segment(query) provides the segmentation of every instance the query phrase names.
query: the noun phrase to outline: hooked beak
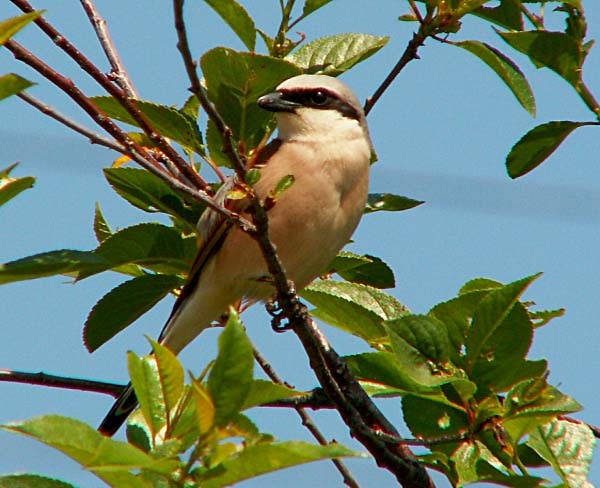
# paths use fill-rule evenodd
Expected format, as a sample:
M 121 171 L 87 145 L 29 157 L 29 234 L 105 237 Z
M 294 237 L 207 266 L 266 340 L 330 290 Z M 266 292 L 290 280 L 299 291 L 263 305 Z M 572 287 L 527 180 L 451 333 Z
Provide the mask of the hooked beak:
M 294 101 L 286 100 L 281 92 L 273 92 L 260 97 L 257 101 L 259 107 L 272 112 L 279 112 L 283 111 L 288 112 L 294 112 L 298 108 L 302 106 Z

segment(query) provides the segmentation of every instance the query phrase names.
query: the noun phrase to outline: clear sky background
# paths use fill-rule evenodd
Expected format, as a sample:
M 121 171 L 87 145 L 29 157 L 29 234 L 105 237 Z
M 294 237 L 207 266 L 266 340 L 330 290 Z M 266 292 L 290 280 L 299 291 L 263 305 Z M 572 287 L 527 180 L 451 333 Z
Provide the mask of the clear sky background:
M 422 59 L 411 63 L 371 113 L 369 123 L 380 161 L 373 167 L 371 192 L 392 192 L 427 201 L 426 205 L 398 214 L 380 213 L 364 217 L 350 250 L 378 255 L 395 269 L 397 288 L 391 292 L 414 312 L 426 312 L 433 304 L 453 297 L 464 282 L 479 276 L 509 282 L 543 270 L 544 274 L 525 295 L 543 308 L 567 308 L 567 315 L 539 330 L 529 358 L 550 360 L 550 382 L 586 406 L 577 418 L 600 424 L 597 382 L 599 373 L 600 243 L 600 140 L 596 126 L 579 128 L 545 164 L 517 182 L 508 179 L 503 161 L 511 146 L 529 129 L 548 120 L 593 120 L 570 86 L 551 71 L 536 71 L 523 56 L 511 51 L 489 27 L 470 19 L 458 39 L 484 39 L 505 51 L 524 68 L 537 97 L 538 116 L 532 120 L 492 71 L 467 52 L 431 41 L 420 51 Z M 43 251 L 66 248 L 87 250 L 96 246 L 91 226 L 95 201 L 99 202 L 110 224 L 117 229 L 151 218 L 118 199 L 104 180 L 101 172 L 117 155 L 86 141 L 14 98 L 0 103 L 0 166 L 22 161 L 16 174 L 37 176 L 36 186 L 0 210 L 0 262 Z M 126 381 L 126 349 L 144 353 L 148 347 L 143 334 L 157 335 L 173 303 L 166 301 L 91 356 L 80 339 L 86 315 L 99 298 L 124 278 L 106 273 L 73 286 L 61 277 L 7 285 L 0 289 L 1 330 L 0 367 L 122 382 Z M 170 2 L 155 0 L 117 2 L 97 0 L 142 99 L 178 106 L 188 97 L 188 82 L 177 52 Z M 387 47 L 343 77 L 362 99 L 371 95 L 403 50 L 415 25 L 397 22 L 398 15 L 406 12 L 405 2 L 337 0 L 297 27 L 310 39 L 342 32 L 361 32 L 392 37 Z M 0 423 L 54 412 L 97 424 L 113 401 L 109 396 L 1 383 Z M 83 487 L 97 487 L 103 484 L 61 454 L 26 438 L 0 432 L 0 473 L 29 471 L 58 477 Z M 274 334 L 261 309 L 244 316 L 252 338 L 282 375 L 300 389 L 316 385 L 294 333 Z M 33 6 L 48 9 L 47 17 L 100 66 L 107 66 L 78 2 L 39 1 Z M 241 43 L 202 1 L 187 2 L 195 55 L 220 44 L 242 50 Z M 341 486 L 341 479 L 330 463 L 318 463 L 263 477 L 240 486 L 251 487 Z M 102 93 L 32 25 L 17 39 L 59 69 L 67 71 L 89 95 Z M 250 415 L 260 427 L 282 439 L 309 438 L 293 415 L 273 410 L 258 410 Z M 214 350 L 216 333 L 208 331 L 181 355 L 186 368 L 199 373 Z M 394 479 L 369 460 L 353 460 L 349 464 L 363 486 L 394 486 Z M 30 93 L 85 121 L 61 93 L 42 80 Z M 273 33 L 277 19 L 268 15 L 278 1 L 255 0 L 247 7 L 260 26 Z M 314 415 L 327 436 L 347 443 L 346 429 L 331 411 Z M 327 327 L 325 332 L 341 354 L 365 351 L 365 345 Z M 600 49 L 595 48 L 587 60 L 584 79 L 600 96 Z M 15 71 L 34 80 L 40 79 L 0 49 L 0 73 Z M 584 0 L 592 38 L 600 35 L 600 3 Z M 391 420 L 401 422 L 399 399 L 381 403 Z M 600 485 L 600 463 L 596 461 L 589 480 Z M 5 2 L 0 15 L 3 19 L 18 13 Z M 439 487 L 449 485 L 436 476 Z

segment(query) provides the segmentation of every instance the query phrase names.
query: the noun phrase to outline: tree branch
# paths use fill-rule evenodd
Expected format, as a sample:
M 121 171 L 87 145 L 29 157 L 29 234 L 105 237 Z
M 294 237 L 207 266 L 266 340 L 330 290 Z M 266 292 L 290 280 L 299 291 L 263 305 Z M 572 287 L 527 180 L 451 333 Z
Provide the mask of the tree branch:
M 369 97 L 364 105 L 365 116 L 366 114 L 367 116 L 373 107 L 392 83 L 398 75 L 411 60 L 419 59 L 418 50 L 424 43 L 427 36 L 421 27 L 417 33 L 414 33 L 412 38 L 408 43 L 401 57 L 381 84 L 370 98 Z
M 125 387 L 124 385 L 98 381 L 60 376 L 48 374 L 41 372 L 35 373 L 6 370 L 0 370 L 0 381 L 5 382 L 14 382 L 42 386 L 75 390 L 99 393 L 109 395 L 115 398 L 119 397 Z
M 111 66 L 112 70 L 109 77 L 117 83 L 129 98 L 139 98 L 137 93 L 115 47 L 114 46 L 108 29 L 106 20 L 101 17 L 93 1 L 94 0 L 80 0 L 81 3 L 95 31 L 102 48 Z
M 24 91 L 17 94 L 17 96 L 47 116 L 56 120 L 70 129 L 80 134 L 89 139 L 92 144 L 98 144 L 123 154 L 127 154 L 125 147 L 91 130 L 56 110 L 55 108 L 45 103 Z
M 177 167 L 197 188 L 204 190 L 210 190 L 210 186 L 179 154 L 171 145 L 152 125 L 148 119 L 137 107 L 134 100 L 128 97 L 122 89 L 116 85 L 103 73 L 64 36 L 42 17 L 38 17 L 34 22 L 47 36 L 103 88 L 121 104 L 134 119 L 149 138 Z M 33 7 L 25 0 L 9 0 L 25 13 L 34 12 Z
M 415 3 L 414 0 L 409 0 L 410 6 L 419 22 L 419 28 L 407 45 L 404 51 L 396 64 L 384 80 L 371 97 L 367 99 L 363 108 L 367 116 L 373 107 L 407 64 L 413 60 L 419 59 L 418 50 L 424 43 L 427 37 L 437 34 L 437 27 L 434 21 L 434 9 L 428 6 L 426 16 L 422 16 Z

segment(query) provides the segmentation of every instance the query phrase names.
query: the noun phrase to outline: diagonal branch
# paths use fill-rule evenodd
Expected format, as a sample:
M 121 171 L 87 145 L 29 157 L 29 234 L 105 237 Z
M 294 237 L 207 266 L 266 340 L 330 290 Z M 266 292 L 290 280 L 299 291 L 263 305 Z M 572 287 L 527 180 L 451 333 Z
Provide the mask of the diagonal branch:
M 83 7 L 95 31 L 102 48 L 111 66 L 112 70 L 109 77 L 116 82 L 130 98 L 139 98 L 130 78 L 113 43 L 108 29 L 106 20 L 101 17 L 93 1 L 94 0 L 80 0 Z
M 116 151 L 123 154 L 128 154 L 124 146 L 95 132 L 63 114 L 50 105 L 45 103 L 24 91 L 17 94 L 18 97 L 44 114 L 56 120 L 70 129 L 80 134 L 89 139 L 91 143 L 100 145 Z
M 63 35 L 47 21 L 42 17 L 38 17 L 34 22 L 50 39 L 72 59 L 103 88 L 121 104 L 136 121 L 140 127 L 159 150 L 163 152 L 198 189 L 209 190 L 210 186 L 179 154 L 171 145 L 152 125 L 148 119 L 137 107 L 134 100 L 128 97 L 126 93 L 116 85 L 85 56 Z M 27 14 L 36 10 L 25 0 L 9 0 Z
M 428 5 L 425 17 L 424 18 L 413 0 L 409 0 L 410 6 L 415 16 L 419 22 L 419 28 L 408 43 L 404 51 L 396 64 L 384 80 L 371 97 L 366 100 L 364 107 L 365 115 L 368 115 L 373 107 L 407 64 L 413 60 L 419 59 L 418 50 L 423 45 L 428 36 L 435 36 L 438 32 L 438 27 L 435 22 L 434 12 L 434 8 Z

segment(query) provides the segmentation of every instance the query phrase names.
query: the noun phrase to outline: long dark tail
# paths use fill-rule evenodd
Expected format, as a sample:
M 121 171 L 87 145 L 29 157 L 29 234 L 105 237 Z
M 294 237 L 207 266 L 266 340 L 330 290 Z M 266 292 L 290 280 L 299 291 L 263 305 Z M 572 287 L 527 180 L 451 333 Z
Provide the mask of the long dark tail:
M 111 436 L 115 434 L 138 404 L 136 396 L 131 383 L 129 383 L 100 424 L 98 431 L 104 435 Z

